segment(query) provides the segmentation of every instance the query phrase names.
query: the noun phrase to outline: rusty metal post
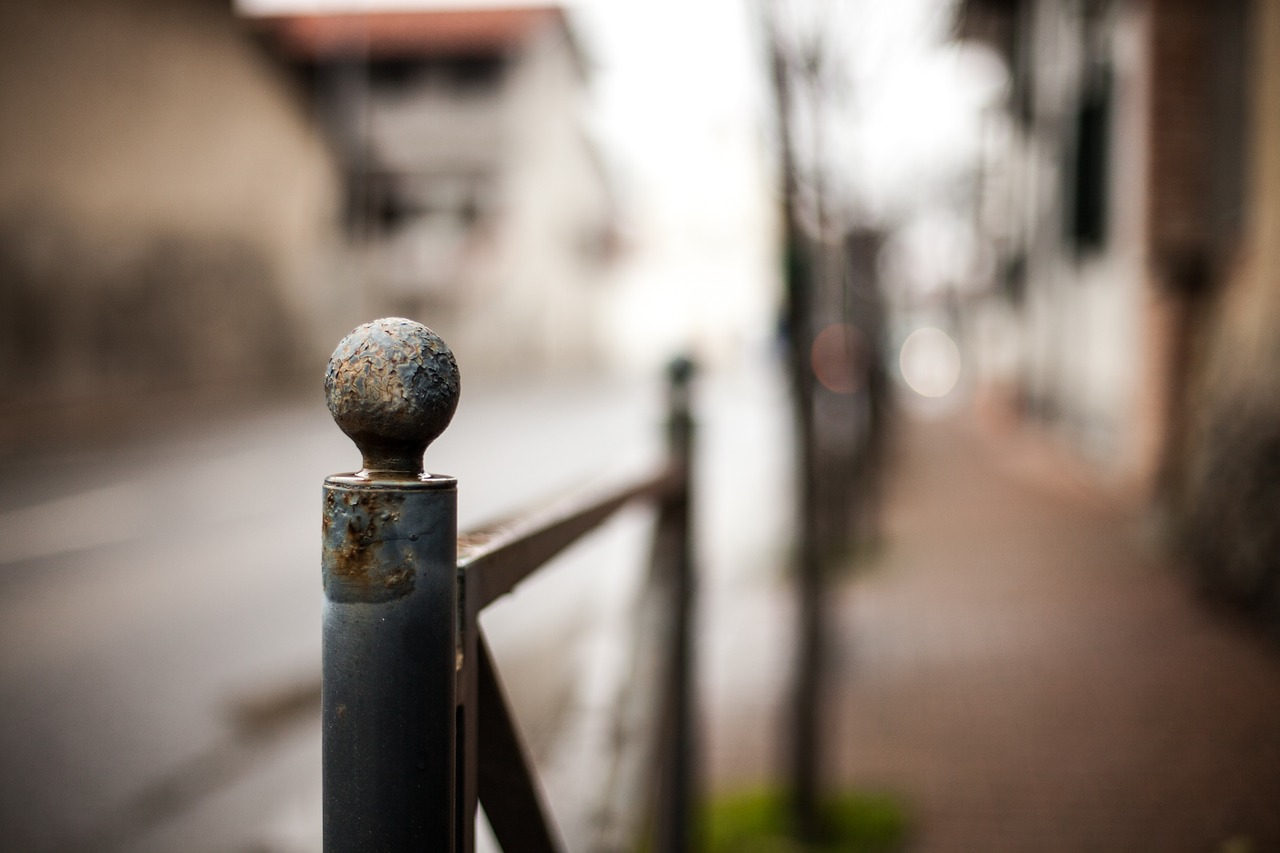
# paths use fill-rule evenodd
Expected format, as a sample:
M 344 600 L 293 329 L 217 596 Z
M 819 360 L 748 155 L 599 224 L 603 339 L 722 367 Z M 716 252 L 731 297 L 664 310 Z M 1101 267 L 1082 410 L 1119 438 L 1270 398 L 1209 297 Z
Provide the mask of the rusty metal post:
M 324 483 L 322 568 L 325 597 L 323 621 L 323 848 L 325 853 L 455 851 L 455 778 L 457 627 L 456 540 L 456 480 L 423 473 L 422 454 L 452 419 L 459 395 L 459 374 L 452 354 L 440 338 L 420 324 L 394 317 L 359 326 L 339 344 L 329 363 L 325 383 L 328 405 L 339 427 L 356 443 L 364 458 L 358 473 L 330 476 Z

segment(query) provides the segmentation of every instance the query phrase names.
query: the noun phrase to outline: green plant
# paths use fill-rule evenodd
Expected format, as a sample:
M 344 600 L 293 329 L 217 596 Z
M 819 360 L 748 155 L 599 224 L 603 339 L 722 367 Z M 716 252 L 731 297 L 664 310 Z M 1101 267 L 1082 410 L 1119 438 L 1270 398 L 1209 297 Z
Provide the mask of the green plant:
M 895 853 L 903 848 L 908 833 L 908 821 L 905 810 L 895 798 L 883 794 L 846 792 L 829 797 L 822 806 L 823 837 L 814 845 L 804 845 L 792 837 L 785 793 L 774 788 L 720 796 L 711 802 L 705 811 L 704 836 L 708 853 Z

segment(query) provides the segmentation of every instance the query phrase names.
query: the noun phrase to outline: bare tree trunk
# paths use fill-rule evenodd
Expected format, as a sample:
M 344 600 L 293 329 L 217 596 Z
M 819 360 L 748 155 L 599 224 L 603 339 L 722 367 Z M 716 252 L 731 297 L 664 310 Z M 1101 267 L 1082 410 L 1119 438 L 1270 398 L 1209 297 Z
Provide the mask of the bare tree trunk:
M 808 362 L 813 335 L 813 266 L 810 252 L 800 228 L 796 211 L 797 179 L 792 135 L 794 122 L 788 65 L 771 12 L 765 13 L 768 29 L 782 161 L 788 353 L 796 436 L 798 477 L 797 566 L 799 633 L 788 737 L 783 740 L 791 746 L 788 762 L 793 830 L 801 840 L 814 840 L 819 834 L 818 797 L 822 654 L 823 641 L 822 572 L 819 546 L 814 409 L 814 378 Z

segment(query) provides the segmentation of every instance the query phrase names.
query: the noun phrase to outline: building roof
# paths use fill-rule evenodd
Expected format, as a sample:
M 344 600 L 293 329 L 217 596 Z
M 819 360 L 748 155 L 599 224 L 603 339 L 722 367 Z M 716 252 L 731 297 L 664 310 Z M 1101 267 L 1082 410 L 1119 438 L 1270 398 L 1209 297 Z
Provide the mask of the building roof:
M 261 18 L 259 22 L 271 35 L 283 54 L 294 60 L 321 60 L 350 55 L 373 59 L 397 59 L 441 55 L 505 53 L 515 49 L 544 27 L 558 26 L 570 34 L 563 10 L 552 6 L 517 7 L 389 12 L 284 15 Z M 570 35 L 571 47 L 577 55 L 577 47 Z
M 1027 4 L 1019 0 L 962 0 L 955 7 L 956 22 L 954 33 L 960 39 L 985 45 L 1000 54 L 1007 64 L 1011 61 L 1014 40 L 1018 37 L 1016 22 L 1020 13 L 1025 15 Z

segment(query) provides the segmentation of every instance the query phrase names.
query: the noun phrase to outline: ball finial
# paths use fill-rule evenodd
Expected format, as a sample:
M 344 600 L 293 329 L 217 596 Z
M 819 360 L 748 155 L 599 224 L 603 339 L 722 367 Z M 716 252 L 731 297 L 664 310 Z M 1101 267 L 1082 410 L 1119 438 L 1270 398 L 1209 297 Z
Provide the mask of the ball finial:
M 339 343 L 328 363 L 325 385 L 328 406 L 338 426 L 353 440 L 363 455 L 364 474 L 392 478 L 415 478 L 423 474 L 422 457 L 427 446 L 446 429 L 456 410 L 461 383 L 454 356 L 443 340 L 425 325 L 401 318 L 387 318 L 358 326 Z

